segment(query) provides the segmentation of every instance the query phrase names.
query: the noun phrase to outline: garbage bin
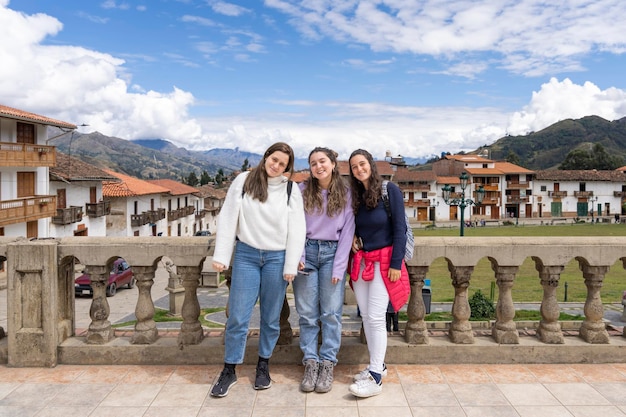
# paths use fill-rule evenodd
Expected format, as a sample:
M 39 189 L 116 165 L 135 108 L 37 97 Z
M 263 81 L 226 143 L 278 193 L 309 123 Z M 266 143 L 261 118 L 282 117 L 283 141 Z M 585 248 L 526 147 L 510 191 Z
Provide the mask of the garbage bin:
M 425 279 L 424 281 L 424 285 L 422 289 L 422 296 L 425 307 L 425 312 L 426 314 L 430 314 L 431 310 L 431 280 L 429 279 Z

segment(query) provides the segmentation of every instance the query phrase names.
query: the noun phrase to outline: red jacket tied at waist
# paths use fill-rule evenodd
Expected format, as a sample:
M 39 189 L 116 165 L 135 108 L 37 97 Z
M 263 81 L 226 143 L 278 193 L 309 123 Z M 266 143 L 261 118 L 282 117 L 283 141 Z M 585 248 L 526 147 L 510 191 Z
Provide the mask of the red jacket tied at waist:
M 364 262 L 364 268 L 361 274 L 361 278 L 366 281 L 371 281 L 374 277 L 374 266 L 375 262 L 380 262 L 380 271 L 391 301 L 392 306 L 396 312 L 408 301 L 410 290 L 410 286 L 408 274 L 404 260 L 402 263 L 400 279 L 394 282 L 390 281 L 388 276 L 392 251 L 392 246 L 388 246 L 380 249 L 367 252 L 361 250 L 352 255 L 352 263 L 350 271 L 350 276 L 352 281 L 358 280 L 361 269 L 361 263 Z

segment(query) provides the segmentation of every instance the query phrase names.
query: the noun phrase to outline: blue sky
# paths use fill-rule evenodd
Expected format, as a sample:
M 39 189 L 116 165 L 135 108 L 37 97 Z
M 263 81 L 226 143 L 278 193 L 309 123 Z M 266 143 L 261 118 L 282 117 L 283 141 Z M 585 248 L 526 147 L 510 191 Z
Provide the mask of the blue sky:
M 478 148 L 507 134 L 523 134 L 541 129 L 562 119 L 598 115 L 612 121 L 626 116 L 626 2 L 619 0 L 565 0 L 552 4 L 535 0 L 475 0 L 444 2 L 437 0 L 283 0 L 247 1 L 192 0 L 125 0 L 85 1 L 0 0 L 0 103 L 75 123 L 89 125 L 80 132 L 96 131 L 126 139 L 163 138 L 188 149 L 235 148 L 261 153 L 274 141 L 287 141 L 302 158 L 315 146 L 330 146 L 345 159 L 355 148 L 365 148 L 381 159 L 387 152 L 417 158 Z

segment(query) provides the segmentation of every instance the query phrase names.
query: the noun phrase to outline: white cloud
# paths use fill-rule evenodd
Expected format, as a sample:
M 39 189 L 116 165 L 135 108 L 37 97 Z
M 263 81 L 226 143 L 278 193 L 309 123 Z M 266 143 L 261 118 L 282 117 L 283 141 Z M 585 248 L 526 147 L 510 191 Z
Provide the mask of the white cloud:
M 228 16 L 236 17 L 241 15 L 245 13 L 249 13 L 250 10 L 240 6 L 231 3 L 220 1 L 213 1 L 210 3 L 214 12 Z
M 593 1 L 565 0 L 551 3 L 532 0 L 511 0 L 496 2 L 489 0 L 442 2 L 438 0 L 376 0 L 343 2 L 286 0 L 265 0 L 266 5 L 291 16 L 290 22 L 308 39 L 317 40 L 327 37 L 342 43 L 355 43 L 367 45 L 374 51 L 432 55 L 461 58 L 460 54 L 492 52 L 498 59 L 499 65 L 517 74 L 532 76 L 582 69 L 579 60 L 582 55 L 595 50 L 600 50 L 616 54 L 624 53 L 626 42 L 624 35 L 626 3 L 620 0 L 599 0 Z M 472 64 L 468 69 L 476 70 Z
M 571 118 L 575 119 L 590 115 L 596 115 L 608 120 L 614 120 L 626 116 L 626 91 L 612 87 L 602 91 L 598 86 L 590 82 L 586 82 L 582 85 L 577 85 L 567 78 L 562 81 L 553 78 L 547 83 L 543 84 L 538 92 L 533 92 L 531 102 L 520 111 L 514 113 L 507 129 L 508 133 L 514 135 L 522 135 L 532 131 L 537 131 L 566 118 Z

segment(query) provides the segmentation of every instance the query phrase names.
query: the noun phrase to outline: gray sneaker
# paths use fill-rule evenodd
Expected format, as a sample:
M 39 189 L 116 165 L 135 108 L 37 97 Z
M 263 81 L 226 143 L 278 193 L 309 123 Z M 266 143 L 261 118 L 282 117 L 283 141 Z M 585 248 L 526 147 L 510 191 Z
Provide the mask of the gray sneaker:
M 318 378 L 319 363 L 314 359 L 309 359 L 305 361 L 305 366 L 304 375 L 301 383 L 300 388 L 302 392 L 311 392 L 315 389 Z
M 315 392 L 320 393 L 325 393 L 330 391 L 332 387 L 334 363 L 327 360 L 323 360 L 320 366 L 319 374 L 315 388 Z

